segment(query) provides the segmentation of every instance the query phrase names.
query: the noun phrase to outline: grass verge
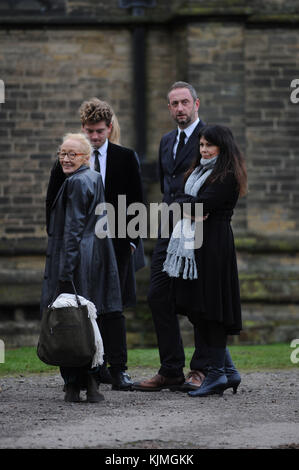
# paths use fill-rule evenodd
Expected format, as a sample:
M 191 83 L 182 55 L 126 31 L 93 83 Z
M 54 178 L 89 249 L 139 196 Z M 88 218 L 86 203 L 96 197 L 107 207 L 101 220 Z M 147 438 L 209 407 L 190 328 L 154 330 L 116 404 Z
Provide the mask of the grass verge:
M 293 351 L 289 344 L 281 343 L 267 345 L 254 345 L 230 346 L 231 355 L 238 368 L 244 371 L 259 371 L 266 370 L 299 368 L 299 364 L 292 364 L 290 356 Z M 24 347 L 15 349 L 7 349 L 5 352 L 5 362 L 0 364 L 0 376 L 13 375 L 22 375 L 39 373 L 53 373 L 58 372 L 58 368 L 53 366 L 49 366 L 41 362 L 36 354 L 36 348 L 32 347 Z M 128 351 L 128 368 L 148 368 L 158 370 L 160 365 L 158 349 L 136 349 Z M 185 348 L 186 360 L 186 365 L 189 366 L 190 360 L 193 353 L 193 348 Z

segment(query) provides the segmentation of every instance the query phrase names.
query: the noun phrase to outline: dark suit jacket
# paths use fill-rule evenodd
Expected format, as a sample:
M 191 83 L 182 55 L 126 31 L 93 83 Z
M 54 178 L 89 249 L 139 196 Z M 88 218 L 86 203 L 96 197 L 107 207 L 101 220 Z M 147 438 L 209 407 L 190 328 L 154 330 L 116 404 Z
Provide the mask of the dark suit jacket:
M 205 125 L 201 120 L 194 130 L 183 149 L 178 157 L 174 161 L 173 154 L 173 149 L 177 134 L 177 130 L 174 130 L 163 136 L 160 143 L 159 154 L 159 171 L 161 190 L 163 194 L 163 202 L 170 204 L 175 200 L 175 193 L 183 189 L 183 181 L 185 172 L 189 169 L 194 158 L 195 158 L 199 143 L 198 142 L 199 130 Z
M 111 203 L 115 209 L 115 213 L 117 214 L 118 204 L 118 195 L 126 195 L 126 201 L 127 207 L 131 204 L 137 202 L 143 202 L 143 194 L 140 171 L 139 164 L 133 151 L 124 147 L 109 142 L 107 152 L 107 160 L 105 180 L 105 198 L 106 202 Z M 114 243 L 116 252 L 120 250 L 123 251 L 131 241 L 137 246 L 140 239 L 131 239 L 127 237 L 125 238 L 115 238 Z M 127 222 L 134 216 L 127 216 Z M 116 222 L 116 236 L 118 227 Z

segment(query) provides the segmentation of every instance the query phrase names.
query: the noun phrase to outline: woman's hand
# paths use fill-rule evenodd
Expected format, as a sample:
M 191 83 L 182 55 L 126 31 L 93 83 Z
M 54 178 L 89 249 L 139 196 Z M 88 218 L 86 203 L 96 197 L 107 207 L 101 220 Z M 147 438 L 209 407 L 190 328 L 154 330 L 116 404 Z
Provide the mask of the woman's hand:
M 184 212 L 183 214 L 184 218 L 191 218 L 191 220 L 198 222 L 204 221 L 208 218 L 209 214 L 206 214 L 206 215 L 202 217 L 198 216 L 199 217 L 189 216 L 191 215 Z

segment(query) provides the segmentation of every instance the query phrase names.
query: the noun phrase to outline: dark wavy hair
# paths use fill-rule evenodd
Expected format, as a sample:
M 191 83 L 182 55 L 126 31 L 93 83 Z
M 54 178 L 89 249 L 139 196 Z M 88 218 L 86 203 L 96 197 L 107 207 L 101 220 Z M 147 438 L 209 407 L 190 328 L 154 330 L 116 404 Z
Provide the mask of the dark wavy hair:
M 237 145 L 234 139 L 232 131 L 228 127 L 220 125 L 209 125 L 202 128 L 199 135 L 199 143 L 202 136 L 210 143 L 219 147 L 220 151 L 213 171 L 206 181 L 212 183 L 219 179 L 222 181 L 228 173 L 233 173 L 236 178 L 239 194 L 242 198 L 247 192 L 247 172 L 244 157 Z M 198 148 L 198 153 L 191 166 L 185 174 L 185 181 L 197 166 L 199 166 L 201 157 L 199 145 Z

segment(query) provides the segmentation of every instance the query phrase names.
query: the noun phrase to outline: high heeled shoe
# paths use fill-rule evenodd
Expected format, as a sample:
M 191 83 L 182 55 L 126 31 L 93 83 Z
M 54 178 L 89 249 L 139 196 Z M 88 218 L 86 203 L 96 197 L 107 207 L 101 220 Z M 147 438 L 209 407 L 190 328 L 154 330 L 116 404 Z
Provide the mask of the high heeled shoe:
M 192 397 L 204 397 L 210 395 L 217 394 L 222 396 L 225 389 L 227 383 L 227 379 L 225 374 L 219 375 L 215 375 L 209 372 L 202 384 L 197 390 L 189 391 L 188 395 Z
M 188 395 L 192 397 L 203 397 L 215 394 L 222 396 L 228 381 L 225 372 L 224 364 L 225 358 L 225 348 L 210 348 L 210 365 L 208 373 L 201 386 L 197 390 L 189 391 Z
M 228 348 L 226 348 L 225 357 L 225 372 L 227 379 L 227 383 L 224 390 L 231 388 L 233 389 L 233 393 L 236 394 L 237 392 L 238 386 L 240 385 L 241 381 L 241 377 L 233 362 L 229 352 Z

